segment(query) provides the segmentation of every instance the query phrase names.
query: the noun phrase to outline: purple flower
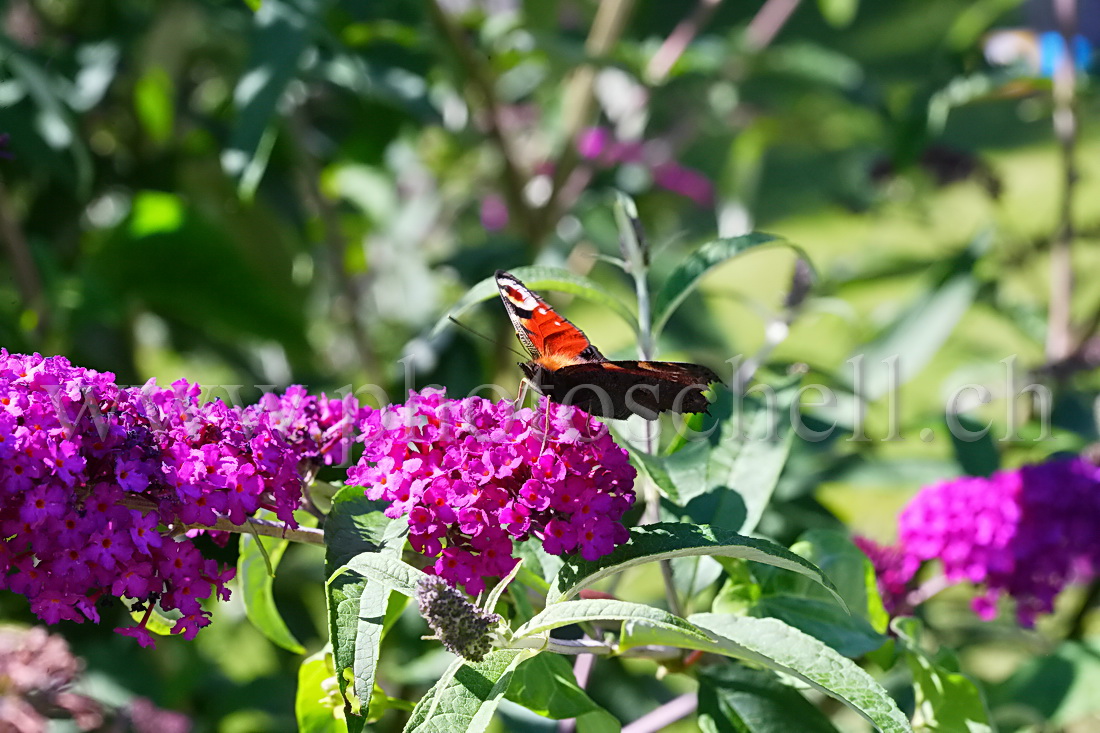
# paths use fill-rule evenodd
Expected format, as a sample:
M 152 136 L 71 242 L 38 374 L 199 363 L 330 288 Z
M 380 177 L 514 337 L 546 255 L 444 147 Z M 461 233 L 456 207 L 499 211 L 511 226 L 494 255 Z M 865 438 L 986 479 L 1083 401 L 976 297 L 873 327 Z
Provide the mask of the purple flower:
M 920 562 L 939 559 L 945 580 L 951 583 L 970 582 L 984 591 L 973 603 L 974 610 L 985 620 L 995 616 L 997 599 L 1006 594 L 1017 602 L 1017 617 L 1022 625 L 1031 626 L 1037 614 L 1051 612 L 1056 594 L 1069 583 L 1095 576 L 1100 568 L 1100 468 L 1084 457 L 1073 457 L 996 473 L 989 477 L 963 477 L 923 488 L 899 515 L 899 539 L 893 577 L 887 576 L 888 587 L 909 581 Z M 884 566 L 883 551 L 880 547 L 876 567 Z M 875 552 L 867 553 L 876 561 Z
M 45 622 L 98 620 L 94 602 L 107 593 L 183 613 L 173 632 L 189 637 L 211 621 L 198 601 L 213 594 L 227 598 L 226 584 L 234 572 L 204 558 L 188 539 L 174 536 L 180 525 L 214 525 L 222 517 L 241 525 L 258 507 L 268 507 L 290 524 L 301 497 L 300 465 L 343 460 L 351 428 L 362 416 L 355 402 L 307 397 L 299 387 L 267 399 L 271 412 L 259 406 L 243 411 L 218 401 L 199 403 L 200 387 L 182 380 L 166 388 L 151 382 L 139 388 L 119 388 L 111 375 L 72 366 L 65 358 L 12 354 L 0 348 L 0 568 L 0 587 L 27 596 L 32 610 Z M 152 641 L 142 626 L 130 633 L 144 643 Z M 228 534 L 217 531 L 212 538 L 224 541 Z
M 875 570 L 879 592 L 886 610 L 890 615 L 900 615 L 908 612 L 910 607 L 907 601 L 907 596 L 910 590 L 910 584 L 920 566 L 920 560 L 900 547 L 883 546 L 866 537 L 855 536 L 853 542 L 870 560 Z
M 507 206 L 503 198 L 498 194 L 492 193 L 485 196 L 480 202 L 480 218 L 482 227 L 488 231 L 501 231 L 509 224 L 509 214 Z
M 419 553 L 436 560 L 427 570 L 475 595 L 485 587 L 485 578 L 505 576 L 515 565 L 514 543 L 536 537 L 548 552 L 561 555 L 576 548 L 579 525 L 586 529 L 581 549 L 587 559 L 599 558 L 629 537 L 620 519 L 635 501 L 632 489 L 635 471 L 602 424 L 575 408 L 549 403 L 549 434 L 545 440 L 541 432 L 547 403 L 543 401 L 537 410 L 516 410 L 510 402 L 493 403 L 478 397 L 447 401 L 443 390 L 412 392 L 407 403 L 369 414 L 363 425 L 364 455 L 348 472 L 348 484 L 362 486 L 369 498 L 388 501 L 387 516 L 409 516 L 410 542 Z

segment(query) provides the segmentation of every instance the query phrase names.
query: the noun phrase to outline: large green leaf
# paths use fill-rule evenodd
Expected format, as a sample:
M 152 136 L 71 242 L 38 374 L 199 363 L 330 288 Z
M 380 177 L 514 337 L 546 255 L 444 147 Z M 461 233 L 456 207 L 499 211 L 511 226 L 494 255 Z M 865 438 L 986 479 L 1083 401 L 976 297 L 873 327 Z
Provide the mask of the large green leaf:
M 289 630 L 276 607 L 272 590 L 274 574 L 289 543 L 286 539 L 245 533 L 241 535 L 237 568 L 237 577 L 247 617 L 269 640 L 287 650 L 300 654 L 304 653 L 305 649 Z M 272 519 L 275 513 L 264 510 L 256 514 L 259 519 Z
M 594 701 L 577 683 L 572 669 L 565 657 L 555 654 L 543 653 L 527 660 L 516 668 L 506 694 L 506 698 L 542 716 L 557 720 L 578 718 L 578 728 L 584 728 L 590 731 L 604 731 L 614 733 L 622 728 L 618 721 Z
M 803 733 L 836 733 L 836 729 L 821 712 L 796 690 L 782 683 L 774 674 L 734 664 L 704 667 L 699 673 L 698 722 L 702 733 L 789 733 L 794 730 Z
M 605 306 L 620 317 L 637 333 L 638 325 L 635 316 L 623 302 L 610 294 L 593 280 L 560 268 L 541 266 L 526 266 L 514 268 L 510 272 L 533 290 L 553 290 L 578 295 L 598 305 Z M 475 284 L 434 326 L 432 334 L 438 333 L 450 323 L 450 318 L 459 318 L 478 303 L 497 297 L 499 293 L 494 277 L 489 277 Z
M 407 733 L 449 733 L 456 731 L 475 733 L 486 730 L 501 699 L 507 691 L 512 674 L 519 665 L 539 652 L 532 650 L 499 649 L 490 653 L 480 662 L 456 660 L 436 685 L 429 690 L 415 707 L 405 729 Z
M 864 401 L 871 402 L 886 394 L 889 389 L 904 384 L 922 370 L 944 343 L 973 302 L 980 282 L 974 276 L 974 267 L 985 246 L 984 240 L 978 240 L 971 247 L 942 265 L 925 291 L 901 311 L 898 317 L 883 329 L 871 341 L 857 349 L 849 359 L 862 356 L 863 383 L 859 391 Z
M 620 647 L 660 644 L 717 653 L 748 661 L 794 677 L 847 705 L 885 733 L 911 733 L 909 722 L 885 689 L 866 672 L 853 662 L 818 640 L 776 619 L 731 616 L 724 614 L 694 614 L 687 620 L 710 637 L 708 641 L 700 644 L 697 636 L 666 628 L 658 629 L 639 624 L 625 625 Z
M 651 465 L 662 459 L 647 457 L 646 473 L 657 480 L 659 487 L 664 479 L 673 485 L 677 502 L 683 507 L 682 515 L 698 523 L 707 523 L 743 533 L 750 533 L 756 528 L 772 496 L 789 454 L 794 434 L 791 413 L 800 379 L 795 377 L 776 386 L 758 385 L 755 389 L 764 389 L 764 395 L 737 395 L 726 389 L 719 390 L 719 398 L 711 407 L 712 415 L 705 417 L 698 427 L 699 436 L 688 433 L 682 449 L 664 458 L 661 468 Z
M 342 703 L 335 684 L 335 673 L 331 649 L 325 648 L 303 660 L 299 668 L 297 692 L 295 702 L 295 715 L 299 733 L 346 733 L 348 728 L 342 713 Z
M 416 593 L 419 582 L 429 576 L 422 571 L 400 560 L 394 555 L 372 552 L 366 552 L 352 559 L 341 569 L 360 575 L 374 582 L 408 596 L 412 596 Z
M 345 699 L 345 715 L 349 728 L 360 730 L 373 693 L 375 668 L 383 626 L 389 588 L 378 582 L 371 582 L 360 574 L 337 572 L 358 555 L 370 554 L 395 560 L 404 544 L 405 524 L 384 516 L 375 503 L 367 500 L 361 487 L 347 486 L 336 493 L 332 500 L 332 508 L 325 522 L 327 592 L 329 631 L 339 688 Z
M 897 618 L 890 624 L 902 644 L 905 659 L 912 675 L 916 701 L 914 728 L 918 731 L 945 733 L 960 731 L 971 733 L 992 733 L 993 729 L 980 691 L 973 681 L 959 672 L 953 653 L 948 651 L 935 659 L 921 649 L 922 623 L 914 618 Z
M 878 593 L 873 567 L 867 557 L 841 532 L 830 530 L 814 530 L 805 534 L 790 550 L 816 564 L 832 581 L 852 613 L 839 608 L 833 599 L 817 585 L 798 575 L 779 572 L 769 567 L 760 567 L 754 573 L 760 585 L 760 594 L 750 609 L 751 615 L 777 618 L 817 638 L 848 657 L 857 657 L 879 648 L 887 639 L 884 635 L 888 618 Z
M 677 308 L 695 289 L 704 275 L 715 267 L 747 251 L 766 246 L 788 246 L 804 257 L 800 248 L 775 235 L 755 232 L 741 236 L 714 240 L 704 244 L 685 259 L 668 278 L 654 297 L 652 311 L 654 315 L 652 329 L 654 340 L 658 337 Z
M 836 591 L 831 582 L 820 570 L 799 556 L 768 540 L 749 538 L 720 528 L 679 523 L 658 523 L 630 529 L 631 539 L 597 561 L 586 561 L 578 557 L 569 558 L 556 575 L 547 596 L 547 605 L 565 601 L 577 594 L 581 589 L 603 578 L 641 564 L 680 557 L 697 556 L 735 557 L 771 565 L 805 575 L 826 588 L 835 595 Z
M 400 532 L 401 523 L 390 519 L 383 514 L 386 503 L 367 500 L 363 488 L 358 486 L 344 486 L 333 496 L 331 509 L 324 524 L 326 554 L 325 573 L 330 577 L 340 567 L 363 552 L 379 552 L 387 550 L 394 554 L 403 542 Z

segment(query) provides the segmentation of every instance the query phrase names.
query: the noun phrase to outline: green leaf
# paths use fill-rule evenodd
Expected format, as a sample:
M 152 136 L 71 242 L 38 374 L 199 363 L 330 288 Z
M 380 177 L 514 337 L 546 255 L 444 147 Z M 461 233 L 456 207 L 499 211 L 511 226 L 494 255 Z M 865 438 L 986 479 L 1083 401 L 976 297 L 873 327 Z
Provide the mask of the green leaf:
M 694 614 L 687 620 L 710 637 L 706 643 L 699 643 L 695 635 L 661 629 L 652 629 L 640 624 L 633 624 L 625 631 L 619 647 L 660 644 L 721 654 L 744 660 L 796 678 L 847 705 L 885 733 L 911 733 L 909 722 L 885 689 L 866 672 L 853 662 L 818 640 L 776 619 L 731 616 L 722 614 Z
M 758 570 L 756 576 L 760 584 L 760 597 L 751 609 L 752 615 L 778 618 L 826 643 L 846 656 L 857 657 L 879 648 L 886 640 L 884 634 L 889 619 L 879 596 L 873 567 L 867 557 L 853 544 L 845 533 L 832 530 L 813 530 L 805 534 L 790 550 L 816 564 L 832 581 L 852 613 L 844 612 L 821 588 L 802 577 L 765 567 Z
M 835 733 L 836 730 L 826 717 L 800 693 L 782 682 L 773 674 L 739 665 L 707 666 L 699 671 L 698 722 L 702 733 L 788 733 L 793 730 L 802 733 Z
M 1070 729 L 1073 723 L 1095 717 L 1100 708 L 1100 697 L 1096 693 L 1100 686 L 1100 639 L 1094 636 L 1083 641 L 1063 641 L 1051 654 L 1027 660 L 1009 679 L 989 689 L 989 702 L 995 711 L 1010 706 L 1020 712 L 1020 720 L 1043 721 L 1057 729 Z
M 903 647 L 905 660 L 913 677 L 915 696 L 914 728 L 918 731 L 989 733 L 993 731 L 982 695 L 974 682 L 957 670 L 958 665 L 952 652 L 945 650 L 946 654 L 934 659 L 922 650 L 920 644 L 922 625 L 916 618 L 897 618 L 891 624 Z M 944 666 L 945 659 L 950 668 Z
M 954 417 L 965 432 L 960 434 L 957 430 L 949 430 L 955 457 L 965 474 L 972 476 L 990 476 L 1000 467 L 1000 456 L 990 430 L 985 430 L 986 426 L 966 415 L 959 414 Z
M 82 198 L 91 186 L 94 174 L 92 157 L 84 141 L 84 137 L 69 107 L 64 100 L 62 81 L 54 77 L 26 54 L 20 46 L 8 40 L 7 34 L 0 34 L 0 64 L 6 65 L 12 77 L 20 82 L 37 108 L 34 123 L 34 133 L 51 152 L 67 150 L 71 157 L 71 163 L 59 157 L 55 169 L 62 168 L 59 172 L 71 181 Z
M 665 472 L 687 517 L 697 522 L 705 522 L 743 533 L 752 532 L 758 524 L 772 496 L 789 454 L 794 434 L 791 418 L 791 406 L 798 392 L 800 377 L 794 377 L 776 386 L 758 385 L 754 390 L 763 390 L 762 397 L 752 394 L 739 396 L 726 389 L 719 390 L 719 399 L 710 407 L 714 415 L 705 417 L 699 428 L 705 439 L 688 440 L 682 449 L 663 459 Z
M 653 482 L 664 497 L 678 504 L 682 504 L 678 489 L 666 467 L 667 458 L 653 455 L 627 440 L 621 438 L 616 434 L 616 442 L 627 449 L 631 463 L 637 471 L 641 480 Z
M 346 733 L 348 727 L 344 719 L 341 699 L 334 669 L 331 650 L 326 648 L 303 660 L 298 670 L 298 686 L 295 701 L 295 713 L 299 733 Z
M 624 601 L 605 599 L 592 599 L 588 600 L 567 601 L 549 605 L 532 619 L 515 630 L 513 638 L 518 639 L 547 633 L 551 630 L 572 624 L 606 620 L 643 622 L 656 628 L 666 628 L 675 630 L 681 633 L 696 634 L 705 639 L 691 624 L 681 618 L 661 609 L 642 604 Z
M 405 729 L 406 733 L 449 733 L 453 731 L 476 733 L 486 730 L 501 699 L 507 691 L 512 674 L 519 665 L 536 654 L 533 650 L 498 649 L 487 655 L 482 661 L 474 663 L 459 659 L 451 666 L 437 684 L 428 691 L 415 707 Z
M 354 558 L 336 572 L 350 571 L 407 596 L 415 595 L 419 582 L 429 576 L 422 571 L 388 554 L 372 552 L 366 552 Z
M 373 691 L 374 666 L 377 659 L 377 647 L 383 630 L 388 588 L 378 583 L 372 583 L 358 574 L 342 572 L 348 561 L 369 553 L 395 560 L 404 544 L 405 523 L 389 519 L 376 509 L 377 504 L 366 499 L 362 487 L 346 486 L 332 498 L 332 508 L 325 522 L 326 571 L 330 579 L 326 585 L 330 638 L 339 688 L 345 700 L 344 716 L 349 726 L 357 730 L 362 728 L 364 714 L 368 709 Z
M 591 730 L 615 732 L 621 729 L 620 724 L 610 713 L 593 701 L 577 683 L 572 668 L 562 655 L 543 653 L 529 659 L 518 666 L 514 673 L 506 694 L 506 698 L 542 716 L 557 720 L 586 717 Z
M 941 265 L 929 288 L 901 311 L 899 316 L 871 341 L 857 349 L 849 359 L 863 355 L 861 366 L 864 376 L 861 392 L 863 400 L 869 403 L 885 395 L 890 388 L 904 384 L 922 370 L 944 343 L 973 302 L 978 290 L 978 282 L 973 273 L 978 256 L 985 249 L 985 238 L 977 240 L 967 250 Z M 895 359 L 896 367 L 887 366 Z
M 605 306 L 618 315 L 638 334 L 638 326 L 636 318 L 627 306 L 617 298 L 609 294 L 593 280 L 560 268 L 541 266 L 523 266 L 509 271 L 532 290 L 552 290 L 578 295 L 598 305 Z M 436 323 L 431 332 L 433 336 L 450 324 L 450 318 L 459 318 L 477 304 L 500 296 L 494 277 L 489 277 L 474 285 L 445 316 Z
M 767 540 L 750 538 L 719 528 L 678 523 L 659 523 L 630 529 L 631 539 L 597 561 L 587 561 L 575 556 L 568 559 L 555 577 L 547 597 L 547 605 L 561 602 L 573 597 L 581 589 L 603 578 L 641 564 L 680 557 L 693 556 L 736 557 L 771 565 L 805 575 L 824 586 L 843 603 L 829 579 L 809 562 L 774 543 Z
M 805 258 L 804 252 L 798 247 L 774 235 L 755 232 L 741 236 L 714 240 L 706 243 L 686 258 L 667 279 L 654 298 L 652 311 L 654 315 L 652 331 L 654 340 L 658 337 L 677 308 L 698 285 L 703 276 L 713 268 L 747 251 L 764 246 L 788 246 Z
M 223 170 L 238 181 L 238 190 L 243 199 L 251 199 L 262 177 L 274 142 L 279 103 L 287 86 L 297 74 L 300 60 L 308 41 L 307 22 L 300 11 L 284 0 L 267 0 L 255 11 L 251 42 L 252 56 L 234 91 L 234 105 L 238 113 L 228 146 L 223 150 L 221 160 Z
M 275 572 L 289 543 L 287 539 L 255 535 L 247 533 L 241 535 L 237 568 L 237 576 L 247 617 L 269 640 L 281 647 L 295 653 L 303 654 L 306 650 L 288 629 L 275 604 L 272 588 Z M 266 511 L 256 514 L 260 518 L 271 518 L 275 513 Z M 269 573 L 268 560 L 271 566 Z
M 326 576 L 331 577 L 334 572 L 353 558 L 365 552 L 379 552 L 386 550 L 392 554 L 397 554 L 404 542 L 401 522 L 396 522 L 383 514 L 386 503 L 367 500 L 363 488 L 358 486 L 345 486 L 332 497 L 332 506 L 324 525 L 326 553 Z

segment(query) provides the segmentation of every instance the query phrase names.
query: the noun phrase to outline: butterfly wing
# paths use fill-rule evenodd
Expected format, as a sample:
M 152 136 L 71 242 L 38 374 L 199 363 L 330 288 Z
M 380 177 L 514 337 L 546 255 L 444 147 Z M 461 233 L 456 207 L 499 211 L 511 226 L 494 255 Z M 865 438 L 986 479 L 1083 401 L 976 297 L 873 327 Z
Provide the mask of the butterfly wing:
M 592 345 L 582 331 L 556 312 L 544 301 L 510 273 L 499 269 L 496 273 L 496 282 L 503 302 L 519 339 L 535 361 L 542 361 L 547 368 L 554 369 L 571 364 L 606 361 L 604 356 Z
M 634 413 L 646 419 L 655 419 L 660 412 L 692 413 L 705 412 L 710 404 L 703 393 L 711 383 L 722 382 L 710 368 L 691 363 L 636 361 L 605 361 L 597 363 L 580 363 L 553 370 L 546 369 L 537 364 L 525 365 L 528 377 L 551 401 L 573 405 L 594 416 L 621 420 Z

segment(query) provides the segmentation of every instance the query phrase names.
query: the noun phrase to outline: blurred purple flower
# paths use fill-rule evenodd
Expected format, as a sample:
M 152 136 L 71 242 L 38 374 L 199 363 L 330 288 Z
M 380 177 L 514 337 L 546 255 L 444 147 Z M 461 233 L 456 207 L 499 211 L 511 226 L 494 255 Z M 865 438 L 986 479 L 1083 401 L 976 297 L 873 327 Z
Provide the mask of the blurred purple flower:
M 867 555 L 875 569 L 878 587 L 885 609 L 891 615 L 899 615 L 907 613 L 910 609 L 907 599 L 911 582 L 920 566 L 920 560 L 900 547 L 883 546 L 866 537 L 855 536 L 853 540 L 857 547 Z
M 989 477 L 962 477 L 923 488 L 899 515 L 899 540 L 888 563 L 882 547 L 867 552 L 883 575 L 879 581 L 898 592 L 915 571 L 914 562 L 938 560 L 948 583 L 971 582 L 985 591 L 972 604 L 978 615 L 987 620 L 995 616 L 997 599 L 1004 594 L 1016 600 L 1018 622 L 1031 627 L 1037 614 L 1051 612 L 1056 595 L 1069 583 L 1095 576 L 1100 568 L 1100 468 L 1084 457 L 1073 457 L 996 473 Z
M 11 160 L 16 156 L 7 148 L 10 142 L 10 133 L 0 133 L 0 158 Z
M 427 570 L 474 595 L 485 588 L 485 578 L 505 576 L 517 563 L 512 554 L 515 542 L 537 537 L 552 555 L 578 551 L 585 559 L 595 560 L 629 539 L 620 519 L 635 501 L 632 487 L 635 474 L 625 451 L 614 443 L 605 426 L 575 408 L 542 401 L 537 411 L 515 408 L 510 401 L 496 403 L 477 397 L 449 401 L 442 390 L 411 391 L 408 402 L 369 414 L 362 427 L 365 450 L 360 463 L 348 470 L 348 484 L 365 487 L 368 499 L 389 501 L 388 517 L 408 516 L 412 548 L 435 561 Z M 546 407 L 549 411 L 549 435 L 544 439 L 542 428 Z
M 505 200 L 499 195 L 491 192 L 481 200 L 480 209 L 480 216 L 482 227 L 488 231 L 500 231 L 508 225 L 509 215 Z
M 700 206 L 711 206 L 714 202 L 714 186 L 703 174 L 667 159 L 669 154 L 667 143 L 659 139 L 647 141 L 618 141 L 609 129 L 604 127 L 593 127 L 585 130 L 578 138 L 577 145 L 579 154 L 584 158 L 595 162 L 602 167 L 611 167 L 625 163 L 642 165 L 649 170 L 657 186 L 689 198 Z

